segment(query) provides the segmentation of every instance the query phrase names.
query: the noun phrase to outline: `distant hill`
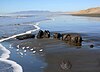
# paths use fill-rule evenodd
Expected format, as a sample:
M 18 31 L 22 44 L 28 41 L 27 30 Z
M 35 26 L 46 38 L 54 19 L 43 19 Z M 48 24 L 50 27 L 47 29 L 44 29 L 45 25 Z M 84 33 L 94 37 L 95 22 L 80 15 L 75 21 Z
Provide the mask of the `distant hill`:
M 21 16 L 26 15 L 31 15 L 29 16 L 34 15 L 50 15 L 48 16 L 53 15 L 57 15 L 62 13 L 60 12 L 56 12 L 44 11 L 40 11 L 36 10 L 38 11 L 33 10 L 31 11 L 23 11 L 10 13 L 10 14 L 15 15 L 21 15 L 19 16 L 23 15 Z
M 14 14 L 33 14 L 46 13 L 52 13 L 49 11 L 36 11 L 32 10 L 34 11 L 23 11 L 11 13 Z
M 32 10 L 30 11 L 22 11 L 10 13 L 4 14 L 0 14 L 0 17 L 20 17 L 18 18 L 23 17 L 24 18 L 25 17 L 38 16 L 42 16 L 40 15 L 45 16 L 53 16 L 62 14 L 62 12 L 56 12 L 44 11 Z
M 90 8 L 85 10 L 77 11 L 79 12 L 74 12 L 74 14 L 100 14 L 100 7 L 94 7 L 96 8 Z

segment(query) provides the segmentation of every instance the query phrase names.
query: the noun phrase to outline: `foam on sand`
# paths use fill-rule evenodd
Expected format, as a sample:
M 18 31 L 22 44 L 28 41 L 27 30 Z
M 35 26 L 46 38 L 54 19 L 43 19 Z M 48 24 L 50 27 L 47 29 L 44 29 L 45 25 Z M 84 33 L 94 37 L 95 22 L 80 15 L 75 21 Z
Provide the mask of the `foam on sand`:
M 0 58 L 7 59 L 11 56 L 9 56 L 10 52 L 10 51 L 5 48 L 2 44 L 0 44 L 0 48 L 3 52 L 3 53 L 0 57 Z
M 22 67 L 19 64 L 16 63 L 17 62 L 11 61 L 11 60 L 8 60 L 9 57 L 10 57 L 10 51 L 6 49 L 2 44 L 0 44 L 0 48 L 3 51 L 3 54 L 0 56 L 0 66 L 4 66 L 4 67 L 2 67 L 2 69 L 0 69 L 0 72 L 8 72 L 8 71 L 11 71 L 12 72 L 13 71 L 13 72 L 23 72 Z M 5 67 L 6 65 L 7 67 Z M 5 63 L 5 64 L 4 63 Z M 7 65 L 8 65 L 8 66 Z M 1 68 L 1 67 L 0 67 Z
M 11 71 L 16 72 L 23 72 L 22 67 L 20 65 L 13 61 L 4 59 L 2 58 L 0 58 L 0 64 L 2 62 L 6 64 L 6 66 L 9 65 L 11 65 L 5 68 L 5 65 L 1 70 L 0 68 L 0 72 L 9 72 L 7 71 L 13 72 Z

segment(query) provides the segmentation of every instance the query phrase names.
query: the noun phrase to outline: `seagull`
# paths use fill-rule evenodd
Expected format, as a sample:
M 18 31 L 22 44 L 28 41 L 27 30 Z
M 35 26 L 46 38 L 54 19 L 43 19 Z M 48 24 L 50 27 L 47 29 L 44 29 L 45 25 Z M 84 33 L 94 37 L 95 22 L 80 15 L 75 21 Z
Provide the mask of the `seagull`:
M 33 51 L 33 53 L 36 53 L 36 51 Z
M 17 48 L 19 48 L 19 45 L 17 45 Z
M 32 51 L 35 49 L 32 49 L 34 48 L 30 49 Z
M 25 48 L 26 47 L 22 47 L 23 51 Z
M 20 55 L 23 55 L 22 51 L 21 53 L 20 51 Z
M 15 51 L 19 51 L 19 49 L 18 49 Z
M 26 52 L 26 50 L 23 51 Z
M 42 49 L 38 50 L 41 52 L 44 50 Z
M 28 47 L 25 48 L 29 49 L 29 45 Z

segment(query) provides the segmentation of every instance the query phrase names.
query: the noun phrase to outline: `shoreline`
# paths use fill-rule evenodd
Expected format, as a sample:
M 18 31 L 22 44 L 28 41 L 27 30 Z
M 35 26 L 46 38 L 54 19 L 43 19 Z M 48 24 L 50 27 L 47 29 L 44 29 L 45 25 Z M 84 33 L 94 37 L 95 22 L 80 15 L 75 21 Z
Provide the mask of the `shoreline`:
M 84 64 L 86 60 L 86 64 L 88 62 L 87 59 L 88 57 L 92 55 L 92 56 L 96 56 L 95 57 L 97 59 L 96 55 L 95 54 L 96 47 L 95 47 L 91 49 L 89 48 L 91 47 L 87 46 L 91 44 L 91 41 L 89 44 L 85 43 L 87 42 L 83 43 L 88 45 L 85 45 L 84 44 L 83 48 L 80 48 L 68 46 L 68 45 L 59 40 L 45 39 L 39 39 L 41 40 L 37 39 L 37 40 L 31 39 L 29 39 L 21 41 L 23 43 L 20 43 L 20 39 L 18 42 L 18 40 L 14 40 L 16 41 L 15 43 L 15 45 L 17 41 L 18 45 L 14 46 L 11 50 L 13 52 L 12 54 L 18 55 L 15 57 L 14 55 L 9 56 L 13 58 L 8 58 L 10 59 L 17 62 L 19 64 L 23 66 L 26 65 L 24 69 L 27 70 L 29 69 L 30 71 L 32 68 L 33 72 L 34 72 L 35 67 L 38 71 L 38 69 L 43 70 L 45 71 L 43 72 L 48 72 L 52 69 L 52 72 L 55 72 L 54 68 L 55 69 L 57 69 L 59 65 L 60 60 L 66 59 L 68 56 L 69 61 L 71 59 L 72 64 L 74 65 L 74 64 L 76 65 L 75 63 L 78 63 L 78 62 L 75 62 L 78 60 L 74 57 L 76 57 L 81 60 L 79 61 L 81 64 L 83 62 Z M 95 60 L 90 62 L 94 67 L 95 63 L 96 65 L 100 63 L 96 60 Z M 17 61 L 17 56 L 20 54 L 22 56 L 18 58 L 20 59 L 18 60 Z M 81 56 L 84 56 L 84 63 L 83 61 L 81 62 L 80 61 L 83 59 L 83 57 Z M 94 48 L 94 54 L 91 54 L 91 50 L 92 52 Z M 89 36 L 87 37 L 88 36 L 85 37 L 84 35 L 85 39 L 88 39 L 89 37 Z M 18 51 L 22 51 L 20 52 L 19 53 L 19 54 L 14 54 L 16 53 L 18 53 Z M 91 38 L 88 40 L 92 40 L 92 35 L 91 37 L 90 35 Z M 32 33 L 29 31 L 27 31 L 27 33 Z M 17 46 L 20 44 L 22 44 L 22 46 Z M 80 50 L 83 50 L 83 52 L 82 54 Z M 27 61 L 31 63 L 29 65 L 27 62 Z M 45 63 L 46 61 L 47 65 L 45 67 Z M 81 66 L 81 70 L 82 69 L 82 65 L 78 65 L 79 66 Z M 96 40 L 94 37 L 93 42 L 95 39 L 95 42 L 98 38 Z M 42 60 L 41 58 L 42 57 L 45 60 Z M 37 55 L 41 56 L 41 57 L 36 57 L 38 56 Z M 93 58 L 95 58 L 93 57 L 91 57 L 90 60 Z M 85 55 L 88 55 L 86 56 L 85 57 L 84 55 L 85 52 Z M 85 66 L 89 66 L 91 65 L 87 65 Z M 9 39 L 8 44 L 10 41 Z M 60 70 L 63 72 L 65 71 Z M 32 49 L 33 47 L 34 49 L 34 50 Z M 99 49 L 100 48 L 96 49 L 99 50 Z M 50 58 L 50 60 L 47 59 Z M 75 58 L 75 61 L 72 61 L 74 60 Z M 35 30 L 30 30 L 33 31 Z M 35 57 L 35 62 L 34 60 Z M 36 66 L 38 65 L 39 67 Z M 29 66 L 31 67 L 26 67 Z M 61 56 L 60 54 L 61 52 Z M 93 64 L 91 63 L 93 62 Z M 34 66 L 34 70 L 33 68 Z M 53 67 L 53 69 L 51 68 Z M 79 68 L 78 66 L 77 68 Z M 37 24 L 38 26 L 38 23 Z M 99 41 L 98 42 L 99 44 Z M 20 48 L 17 48 L 18 47 Z M 26 49 L 27 48 L 29 49 Z M 86 49 L 86 52 L 85 51 Z M 87 51 L 88 50 L 90 51 Z M 99 56 L 99 53 L 98 54 Z M 98 58 L 99 60 L 99 57 Z M 97 62 L 94 62 L 95 61 Z M 30 66 L 31 65 L 33 66 Z M 73 70 L 73 67 L 72 68 Z
M 0 48 L 1 46 L 1 48 L 4 52 L 1 56 L 0 61 L 7 62 L 9 64 L 11 64 L 14 69 L 14 72 L 23 72 L 22 67 L 18 64 L 15 62 L 11 60 L 8 60 L 8 59 L 10 56 L 10 51 L 7 49 L 1 44 Z M 36 29 L 28 31 L 25 33 L 23 33 L 11 36 L 12 37 L 5 38 L 0 40 L 0 43 L 7 40 L 14 38 L 17 36 L 23 35 L 26 34 L 31 34 L 29 33 L 34 32 L 40 29 L 37 25 L 39 24 L 37 22 L 36 25 L 33 25 Z
M 2 55 L 1 56 L 0 61 L 7 62 L 5 63 L 12 64 L 10 65 L 14 68 L 14 72 L 23 72 L 22 67 L 20 65 L 13 61 L 8 59 L 10 56 L 10 51 L 1 44 L 0 45 L 1 45 L 0 48 L 4 51 Z M 26 34 L 30 34 L 32 32 L 36 31 L 40 29 L 37 25 L 38 25 L 38 23 L 35 25 L 33 25 L 36 29 L 25 32 L 27 33 L 23 33 L 15 35 L 14 35 L 10 37 L 2 39 L 0 39 L 0 43 L 2 43 L 2 42 L 16 37 L 17 36 L 23 35 Z
M 23 72 L 23 70 L 21 66 L 15 62 L 11 60 L 7 59 L 10 58 L 10 53 L 11 55 L 10 51 L 1 44 L 0 45 L 1 45 L 0 48 L 4 51 L 2 55 L 1 56 L 0 61 L 6 62 L 7 63 L 12 65 L 10 66 L 12 66 L 14 70 L 12 71 L 17 72 Z M 0 39 L 0 43 L 2 43 L 2 42 L 16 37 L 17 36 L 28 34 L 34 33 L 35 32 L 41 29 L 40 28 L 39 26 L 38 26 L 41 21 L 40 22 L 36 22 L 35 26 L 34 24 L 31 24 L 31 25 L 35 27 L 35 29 L 27 31 L 24 33 L 17 34 L 6 38 Z M 52 20 L 51 18 L 50 20 Z M 47 19 L 46 18 L 46 20 L 47 20 Z M 6 56 L 6 57 L 5 58 L 5 56 Z M 14 64 L 14 65 L 13 66 L 13 64 Z M 29 25 L 30 25 L 30 24 L 29 24 Z
M 100 14 L 70 14 L 68 15 L 76 16 L 80 16 L 83 17 L 81 16 L 88 17 L 98 17 L 99 19 L 100 15 Z

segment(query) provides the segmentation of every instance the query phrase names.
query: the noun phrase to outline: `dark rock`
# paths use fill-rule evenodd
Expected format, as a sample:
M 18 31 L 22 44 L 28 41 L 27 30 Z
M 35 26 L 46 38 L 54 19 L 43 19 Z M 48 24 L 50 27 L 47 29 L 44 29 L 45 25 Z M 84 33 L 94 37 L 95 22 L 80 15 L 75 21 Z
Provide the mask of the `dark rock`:
M 37 38 L 50 38 L 50 32 L 47 30 L 44 31 L 44 32 L 41 30 L 40 30 L 37 35 Z
M 94 46 L 95 45 L 90 45 L 90 48 L 93 48 Z
M 37 38 L 43 38 L 44 34 L 45 33 L 41 30 L 40 30 L 37 35 Z
M 45 38 L 50 38 L 50 32 L 47 30 L 45 30 L 43 36 Z
M 16 36 L 16 39 L 22 40 L 30 38 L 35 38 L 35 35 L 31 34 L 24 34 L 26 35 Z
M 21 25 L 19 24 L 14 24 L 17 25 Z
M 81 43 L 82 41 L 82 37 L 79 35 L 75 35 L 71 36 L 71 42 L 76 43 Z
M 58 39 L 62 38 L 61 37 L 61 34 L 59 33 L 54 33 L 53 38 Z
M 71 35 L 69 34 L 62 34 L 62 40 L 67 41 L 71 41 Z

